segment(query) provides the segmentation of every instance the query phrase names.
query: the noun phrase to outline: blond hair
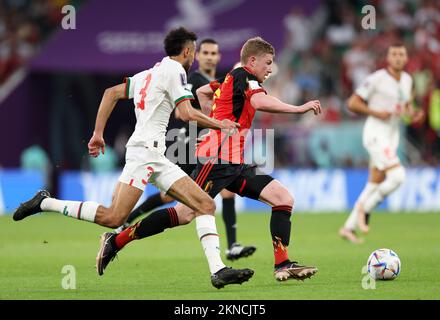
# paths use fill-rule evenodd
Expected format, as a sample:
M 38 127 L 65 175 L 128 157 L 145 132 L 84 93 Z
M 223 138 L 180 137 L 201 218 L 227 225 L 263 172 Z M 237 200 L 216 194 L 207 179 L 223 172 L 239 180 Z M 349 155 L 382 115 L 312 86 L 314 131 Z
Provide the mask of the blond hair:
M 275 55 L 275 50 L 273 46 L 269 43 L 260 37 L 255 37 L 247 40 L 245 44 L 243 46 L 240 53 L 240 60 L 242 65 L 245 65 L 250 57 L 253 56 L 258 56 L 264 54 L 270 54 Z

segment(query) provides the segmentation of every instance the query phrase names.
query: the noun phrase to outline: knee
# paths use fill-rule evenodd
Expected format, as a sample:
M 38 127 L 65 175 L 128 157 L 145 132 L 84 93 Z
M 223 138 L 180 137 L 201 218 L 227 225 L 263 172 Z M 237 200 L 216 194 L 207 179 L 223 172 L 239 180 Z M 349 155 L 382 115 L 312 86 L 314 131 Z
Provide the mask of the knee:
M 293 207 L 294 205 L 294 198 L 292 194 L 286 190 L 287 191 L 284 197 L 285 197 L 284 200 L 286 205 Z
M 405 170 L 403 166 L 399 166 L 391 171 L 390 174 L 392 174 L 392 177 L 396 183 L 397 184 L 399 185 L 403 183 L 405 179 L 406 174 Z
M 294 203 L 294 198 L 292 194 L 286 189 L 285 188 L 281 188 L 276 194 L 274 201 L 274 206 L 280 206 L 280 205 L 293 207 Z
M 403 166 L 399 166 L 394 168 L 393 168 L 386 173 L 386 178 L 392 186 L 394 188 L 396 188 L 402 184 L 405 179 L 405 170 Z
M 405 179 L 405 170 L 402 166 L 398 166 L 387 171 L 385 181 L 380 184 L 378 188 L 378 192 L 380 193 L 382 197 L 384 197 L 395 191 L 403 182 Z
M 216 210 L 216 205 L 214 200 L 208 196 L 208 197 L 201 202 L 200 208 L 200 212 L 203 214 L 207 214 L 214 215 Z
M 195 214 L 194 211 L 190 211 L 192 212 L 185 212 L 181 214 L 179 214 L 179 225 L 184 225 L 188 224 L 195 218 Z

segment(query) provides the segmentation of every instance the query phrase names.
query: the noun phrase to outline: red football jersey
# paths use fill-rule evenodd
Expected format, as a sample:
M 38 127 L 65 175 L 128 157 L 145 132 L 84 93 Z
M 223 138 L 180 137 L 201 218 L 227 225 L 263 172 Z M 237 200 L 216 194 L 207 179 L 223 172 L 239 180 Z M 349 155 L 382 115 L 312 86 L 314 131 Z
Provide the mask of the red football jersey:
M 250 100 L 253 94 L 261 92 L 267 93 L 258 81 L 255 75 L 251 73 L 246 67 L 241 67 L 231 71 L 224 79 L 212 81 L 210 85 L 214 93 L 214 99 L 212 108 L 211 117 L 220 120 L 228 119 L 232 121 L 237 122 L 241 125 L 237 133 L 229 136 L 227 132 L 211 129 L 209 133 L 198 146 L 196 154 L 198 158 L 204 158 L 217 157 L 231 163 L 243 163 L 244 144 L 247 133 L 251 127 L 254 116 L 256 110 L 251 105 Z

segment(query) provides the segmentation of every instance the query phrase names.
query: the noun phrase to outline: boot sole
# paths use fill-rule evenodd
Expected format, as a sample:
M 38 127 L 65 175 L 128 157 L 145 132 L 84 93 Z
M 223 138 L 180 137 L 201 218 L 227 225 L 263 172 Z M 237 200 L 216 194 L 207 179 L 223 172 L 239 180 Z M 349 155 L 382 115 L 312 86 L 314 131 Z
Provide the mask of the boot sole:
M 241 274 L 237 276 L 237 278 L 228 282 L 224 281 L 222 283 L 216 284 L 214 284 L 212 285 L 218 289 L 220 289 L 227 285 L 234 284 L 241 284 L 248 281 L 254 274 L 254 271 L 252 270 L 246 270 L 241 273 Z
M 302 281 L 311 277 L 317 273 L 319 269 L 315 268 L 309 268 L 299 271 L 299 272 L 295 269 L 290 269 L 282 270 L 278 272 L 275 273 L 275 276 L 276 280 L 282 282 L 282 281 L 286 281 L 290 279 Z
M 250 248 L 250 249 L 243 251 L 240 255 L 234 256 L 230 256 L 232 255 L 227 256 L 226 258 L 231 261 L 238 260 L 238 259 L 251 256 L 256 250 L 256 248 Z
M 96 260 L 96 267 L 98 274 L 98 275 L 102 276 L 104 272 L 103 273 L 102 264 L 102 258 L 104 247 L 106 237 L 106 233 L 105 233 L 101 235 L 100 240 L 100 248 L 97 255 Z

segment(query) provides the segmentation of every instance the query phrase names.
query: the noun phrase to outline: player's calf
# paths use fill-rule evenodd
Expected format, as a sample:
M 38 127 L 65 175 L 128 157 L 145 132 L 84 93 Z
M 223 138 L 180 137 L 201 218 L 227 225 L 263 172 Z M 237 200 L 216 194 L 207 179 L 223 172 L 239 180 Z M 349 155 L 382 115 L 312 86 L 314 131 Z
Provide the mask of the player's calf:
M 99 211 L 97 212 L 101 214 L 97 214 L 96 221 L 98 224 L 111 228 L 116 228 L 123 225 L 126 221 L 126 215 L 120 215 L 116 212 L 114 210 L 103 207 L 97 210 Z
M 369 232 L 369 227 L 366 221 L 366 214 L 372 212 L 380 202 L 382 202 L 384 198 L 397 189 L 403 182 L 405 178 L 405 169 L 400 165 L 387 170 L 385 180 L 379 184 L 375 191 L 370 195 L 360 207 L 359 212 L 358 221 L 358 225 L 361 231 L 365 233 Z

